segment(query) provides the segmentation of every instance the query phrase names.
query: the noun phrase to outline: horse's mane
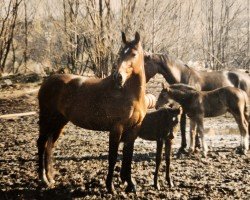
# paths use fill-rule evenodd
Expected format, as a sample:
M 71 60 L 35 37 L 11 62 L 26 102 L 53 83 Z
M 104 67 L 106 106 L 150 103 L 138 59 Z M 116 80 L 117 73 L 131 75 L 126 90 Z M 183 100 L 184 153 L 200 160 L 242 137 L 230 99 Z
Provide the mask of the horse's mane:
M 152 59 L 158 61 L 161 65 L 163 70 L 166 71 L 168 67 L 168 65 L 172 64 L 173 65 L 177 65 L 189 68 L 190 70 L 190 67 L 186 64 L 180 60 L 171 55 L 170 55 L 167 53 L 158 53 L 144 52 L 145 60 L 150 59 Z

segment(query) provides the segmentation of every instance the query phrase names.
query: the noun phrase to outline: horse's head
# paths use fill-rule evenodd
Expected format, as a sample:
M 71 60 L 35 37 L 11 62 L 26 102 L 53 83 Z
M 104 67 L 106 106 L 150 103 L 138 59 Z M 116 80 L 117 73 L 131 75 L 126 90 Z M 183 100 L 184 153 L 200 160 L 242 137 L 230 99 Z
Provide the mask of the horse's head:
M 157 100 L 155 108 L 158 109 L 162 107 L 168 106 L 169 105 L 173 103 L 168 94 L 169 89 L 169 85 L 162 83 L 162 89 Z
M 123 87 L 125 83 L 133 74 L 140 74 L 144 66 L 143 49 L 140 42 L 140 36 L 138 32 L 135 33 L 135 39 L 131 41 L 127 42 L 125 34 L 126 33 L 122 32 L 122 40 L 125 46 L 122 49 L 119 56 L 118 61 L 117 67 L 114 72 L 113 75 L 114 81 L 115 79 L 116 84 L 119 88 Z
M 177 104 L 173 105 L 171 105 L 173 106 L 168 108 L 170 118 L 171 118 L 172 125 L 175 126 L 179 123 L 180 119 L 181 114 L 182 116 L 183 111 L 182 107 L 178 104 L 178 106 Z

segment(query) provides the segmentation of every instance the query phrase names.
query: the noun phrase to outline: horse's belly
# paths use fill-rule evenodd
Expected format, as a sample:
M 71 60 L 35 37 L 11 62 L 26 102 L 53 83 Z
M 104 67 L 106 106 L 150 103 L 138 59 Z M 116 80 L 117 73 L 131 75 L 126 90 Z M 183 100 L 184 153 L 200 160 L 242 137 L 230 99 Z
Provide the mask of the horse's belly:
M 217 117 L 222 115 L 226 113 L 227 111 L 227 109 L 214 109 L 209 111 L 208 110 L 205 114 L 205 117 Z

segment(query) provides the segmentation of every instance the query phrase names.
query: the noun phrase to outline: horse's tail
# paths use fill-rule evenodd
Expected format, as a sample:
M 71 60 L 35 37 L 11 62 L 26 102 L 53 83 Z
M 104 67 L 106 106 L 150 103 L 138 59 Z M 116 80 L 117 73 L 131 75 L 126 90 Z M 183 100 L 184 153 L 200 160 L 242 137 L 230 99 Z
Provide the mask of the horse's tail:
M 156 103 L 156 97 L 154 95 L 150 94 L 146 94 L 145 97 L 145 101 L 148 109 L 153 108 L 155 107 Z
M 243 94 L 244 94 L 245 104 L 244 115 L 246 120 L 248 124 L 248 135 L 250 132 L 250 119 L 249 115 L 250 109 L 249 102 L 249 98 L 246 92 L 242 90 Z M 250 147 L 250 144 L 249 145 Z
M 240 90 L 242 93 L 244 97 L 244 115 L 247 121 L 249 122 L 249 110 L 250 112 L 249 104 L 249 100 L 248 96 L 246 92 L 240 89 Z

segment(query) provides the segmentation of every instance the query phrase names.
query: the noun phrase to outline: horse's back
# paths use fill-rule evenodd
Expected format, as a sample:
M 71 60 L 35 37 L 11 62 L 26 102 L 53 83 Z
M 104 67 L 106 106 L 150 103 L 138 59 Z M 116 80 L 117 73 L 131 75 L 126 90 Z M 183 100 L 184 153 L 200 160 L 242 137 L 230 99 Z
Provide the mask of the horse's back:
M 245 106 L 248 104 L 249 99 L 247 93 L 243 90 L 239 88 L 228 86 L 226 87 L 220 88 L 216 90 L 215 89 L 215 93 L 217 93 L 217 95 L 220 101 L 223 104 L 229 107 L 233 107 L 238 106 L 240 105 Z
M 230 81 L 234 84 L 234 86 L 243 90 L 247 93 L 248 96 L 250 96 L 250 78 L 248 74 L 237 70 L 233 70 L 235 71 L 229 71 L 228 73 L 228 77 Z
M 41 110 L 46 110 L 50 112 L 52 112 L 59 111 L 60 101 L 64 99 L 74 95 L 78 90 L 78 88 L 82 87 L 83 83 L 91 82 L 95 82 L 95 79 L 88 79 L 81 76 L 74 75 L 68 74 L 56 74 L 51 76 L 44 80 L 39 91 L 38 96 L 40 111 L 41 113 Z
M 228 71 L 226 70 L 222 70 L 222 71 L 202 72 L 200 72 L 201 80 L 203 84 L 202 85 L 202 90 L 207 91 L 208 91 L 223 87 L 230 86 L 242 89 L 243 90 L 250 96 L 250 78 L 248 74 L 237 70 Z

